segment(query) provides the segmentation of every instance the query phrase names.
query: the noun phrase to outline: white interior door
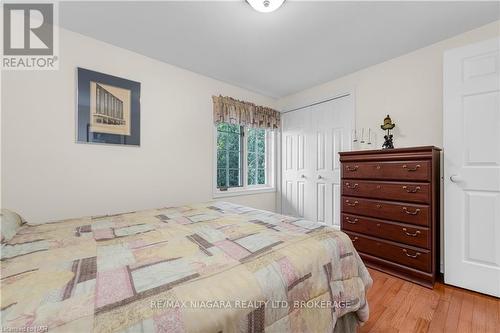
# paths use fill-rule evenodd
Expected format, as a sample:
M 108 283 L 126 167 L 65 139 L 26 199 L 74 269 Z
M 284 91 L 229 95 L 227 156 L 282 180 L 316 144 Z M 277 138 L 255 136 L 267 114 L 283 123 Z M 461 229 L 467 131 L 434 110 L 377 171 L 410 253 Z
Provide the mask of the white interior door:
M 310 138 L 306 138 L 306 130 L 310 128 L 310 119 L 305 112 L 289 112 L 282 116 L 282 189 L 281 193 L 282 201 L 282 210 L 283 214 L 300 217 L 305 217 L 306 213 L 306 206 L 309 206 L 310 196 L 311 192 L 309 188 L 306 189 L 306 182 L 308 171 L 312 166 L 311 153 L 309 148 Z
M 282 118 L 282 150 L 283 154 L 282 171 L 282 205 L 284 214 L 301 217 L 315 221 L 323 222 L 333 226 L 340 227 L 340 166 L 338 152 L 350 150 L 350 135 L 354 117 L 354 106 L 352 94 L 343 97 L 284 114 Z
M 445 282 L 457 286 L 500 297 L 500 63 L 500 39 L 494 39 L 449 51 L 444 55 L 444 169 L 445 221 L 444 225 L 445 259 Z

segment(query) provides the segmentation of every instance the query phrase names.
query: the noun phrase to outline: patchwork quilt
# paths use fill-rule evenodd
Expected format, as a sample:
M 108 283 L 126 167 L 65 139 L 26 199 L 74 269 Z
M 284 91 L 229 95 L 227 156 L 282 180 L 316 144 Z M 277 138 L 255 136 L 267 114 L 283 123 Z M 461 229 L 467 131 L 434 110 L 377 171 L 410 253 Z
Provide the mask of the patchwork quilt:
M 368 319 L 368 306 L 365 296 L 372 280 L 347 235 L 321 224 L 224 202 L 212 202 L 105 216 L 74 219 L 40 225 L 24 225 L 9 242 L 1 247 L 1 326 L 11 331 L 50 332 L 312 332 L 354 331 L 358 325 Z

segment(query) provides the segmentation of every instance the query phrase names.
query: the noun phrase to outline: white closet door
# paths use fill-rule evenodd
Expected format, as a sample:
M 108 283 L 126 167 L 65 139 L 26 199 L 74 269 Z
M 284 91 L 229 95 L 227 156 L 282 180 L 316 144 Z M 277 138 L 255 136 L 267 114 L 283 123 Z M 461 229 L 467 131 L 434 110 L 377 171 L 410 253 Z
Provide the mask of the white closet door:
M 444 225 L 445 257 L 445 282 L 461 287 L 500 297 L 500 52 L 500 38 L 448 51 L 444 58 L 444 129 L 445 221 Z
M 311 127 L 307 124 L 310 120 L 303 112 L 289 113 L 282 117 L 282 128 L 287 130 L 282 130 L 282 208 L 283 214 L 300 217 L 305 217 L 306 206 L 309 205 L 311 190 L 308 186 L 306 175 L 311 167 L 311 163 L 309 147 L 309 141 L 306 137 L 306 128 Z
M 340 166 L 338 152 L 350 149 L 350 135 L 353 125 L 354 111 L 352 95 L 348 95 L 340 98 L 284 114 L 282 138 L 283 145 L 282 198 L 283 213 L 325 223 L 334 226 L 340 227 Z

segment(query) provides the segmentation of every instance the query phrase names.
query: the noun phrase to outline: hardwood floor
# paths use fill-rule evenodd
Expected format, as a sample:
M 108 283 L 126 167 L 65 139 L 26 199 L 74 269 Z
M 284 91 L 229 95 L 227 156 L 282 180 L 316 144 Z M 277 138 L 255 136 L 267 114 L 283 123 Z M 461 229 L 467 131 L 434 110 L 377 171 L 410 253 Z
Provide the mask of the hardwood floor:
M 400 332 L 489 332 L 500 333 L 500 300 L 496 298 L 439 283 L 431 290 L 372 269 L 369 270 L 374 282 L 368 293 L 368 300 L 370 308 L 370 319 L 360 330 L 360 332 L 381 332 L 385 333 Z

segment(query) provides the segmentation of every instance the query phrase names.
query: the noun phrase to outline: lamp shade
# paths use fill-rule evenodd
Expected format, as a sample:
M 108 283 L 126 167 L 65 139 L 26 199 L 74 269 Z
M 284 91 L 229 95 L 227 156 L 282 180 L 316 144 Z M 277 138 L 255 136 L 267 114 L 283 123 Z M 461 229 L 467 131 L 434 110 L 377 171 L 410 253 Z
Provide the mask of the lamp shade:
M 272 12 L 281 7 L 285 0 L 246 0 L 250 5 L 253 8 L 257 11 L 261 12 L 266 13 Z

